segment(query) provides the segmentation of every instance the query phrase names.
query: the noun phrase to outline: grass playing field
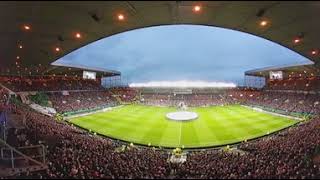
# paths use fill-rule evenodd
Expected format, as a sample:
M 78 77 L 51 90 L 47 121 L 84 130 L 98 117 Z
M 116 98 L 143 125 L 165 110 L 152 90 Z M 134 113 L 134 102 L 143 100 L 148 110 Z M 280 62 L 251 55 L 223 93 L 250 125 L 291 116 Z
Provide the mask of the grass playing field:
M 94 132 L 110 137 L 139 144 L 148 145 L 150 142 L 152 146 L 171 147 L 181 147 L 190 148 L 216 146 L 230 144 L 259 137 L 282 129 L 297 123 L 297 120 L 292 120 L 287 118 L 256 111 L 239 105 L 190 108 L 188 110 L 198 113 L 199 118 L 195 120 L 186 122 L 179 122 L 166 119 L 166 113 L 177 111 L 177 108 L 167 107 L 160 107 L 137 105 L 127 105 L 125 106 L 116 108 L 112 110 L 75 118 L 70 120 L 71 123 L 86 129 L 90 129 Z

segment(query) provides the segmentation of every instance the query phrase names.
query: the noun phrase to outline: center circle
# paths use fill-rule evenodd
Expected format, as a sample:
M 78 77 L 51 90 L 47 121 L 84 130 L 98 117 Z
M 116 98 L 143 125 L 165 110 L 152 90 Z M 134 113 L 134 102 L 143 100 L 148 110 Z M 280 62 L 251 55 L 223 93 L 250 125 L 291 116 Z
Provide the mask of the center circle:
M 177 112 L 173 112 L 166 114 L 166 117 L 171 120 L 180 121 L 185 121 L 194 120 L 198 118 L 198 114 L 194 112 L 184 111 L 181 111 Z

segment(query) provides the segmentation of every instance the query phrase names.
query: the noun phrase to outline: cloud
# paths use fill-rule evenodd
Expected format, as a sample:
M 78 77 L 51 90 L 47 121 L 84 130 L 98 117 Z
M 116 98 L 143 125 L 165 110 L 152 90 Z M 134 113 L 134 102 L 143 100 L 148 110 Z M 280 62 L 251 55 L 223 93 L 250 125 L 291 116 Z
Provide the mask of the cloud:
M 309 60 L 288 49 L 272 42 L 249 34 L 221 28 L 203 26 L 183 25 L 176 25 L 172 26 L 160 26 L 135 30 L 119 34 L 103 39 L 79 49 L 58 60 L 61 64 L 63 62 L 96 67 L 103 67 L 107 69 L 117 70 L 122 72 L 123 76 L 131 82 L 168 81 L 190 80 L 214 81 L 226 81 L 241 82 L 244 78 L 244 72 L 248 70 L 270 66 L 299 63 Z

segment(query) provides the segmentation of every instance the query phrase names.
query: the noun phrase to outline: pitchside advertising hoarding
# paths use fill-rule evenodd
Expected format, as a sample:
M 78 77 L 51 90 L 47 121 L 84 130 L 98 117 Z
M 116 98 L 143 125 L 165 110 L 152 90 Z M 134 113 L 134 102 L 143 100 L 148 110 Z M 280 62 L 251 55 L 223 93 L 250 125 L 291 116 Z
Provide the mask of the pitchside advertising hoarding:
M 281 71 L 270 71 L 269 73 L 270 77 L 268 77 L 272 80 L 276 79 L 281 80 L 283 79 L 283 72 Z

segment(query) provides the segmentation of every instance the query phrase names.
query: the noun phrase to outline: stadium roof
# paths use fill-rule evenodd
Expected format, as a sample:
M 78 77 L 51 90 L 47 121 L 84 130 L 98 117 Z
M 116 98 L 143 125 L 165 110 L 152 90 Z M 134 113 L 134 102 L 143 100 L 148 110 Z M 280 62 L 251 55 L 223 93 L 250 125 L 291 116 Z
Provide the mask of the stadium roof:
M 246 75 L 265 77 L 269 77 L 269 72 L 272 71 L 281 71 L 285 73 L 286 75 L 291 73 L 298 72 L 303 72 L 316 75 L 319 74 L 319 68 L 318 68 L 312 63 L 304 63 L 300 64 L 290 65 L 278 66 L 274 66 L 256 69 L 248 71 L 245 72 L 245 76 Z
M 71 72 L 71 74 L 76 75 L 82 75 L 83 70 L 92 71 L 92 72 L 96 72 L 99 77 L 101 75 L 106 76 L 114 76 L 121 75 L 121 72 L 113 70 L 109 70 L 104 68 L 98 67 L 91 67 L 80 65 L 73 65 L 65 64 L 67 63 L 62 64 L 55 62 L 52 63 L 53 66 L 43 73 L 46 74 L 62 74 L 62 75 L 66 72 Z
M 51 63 L 69 53 L 94 41 L 119 33 L 139 28 L 162 25 L 179 24 L 193 24 L 223 27 L 253 34 L 280 44 L 310 59 L 315 62 L 319 61 L 320 35 L 320 24 L 318 18 L 320 14 L 320 2 L 303 1 L 261 2 L 239 2 L 215 1 L 211 2 L 201 1 L 119 1 L 55 2 L 23 1 L 19 2 L 0 2 L 0 19 L 2 24 L 0 28 L 0 69 L 1 73 L 17 72 L 21 74 L 44 74 L 52 67 Z

